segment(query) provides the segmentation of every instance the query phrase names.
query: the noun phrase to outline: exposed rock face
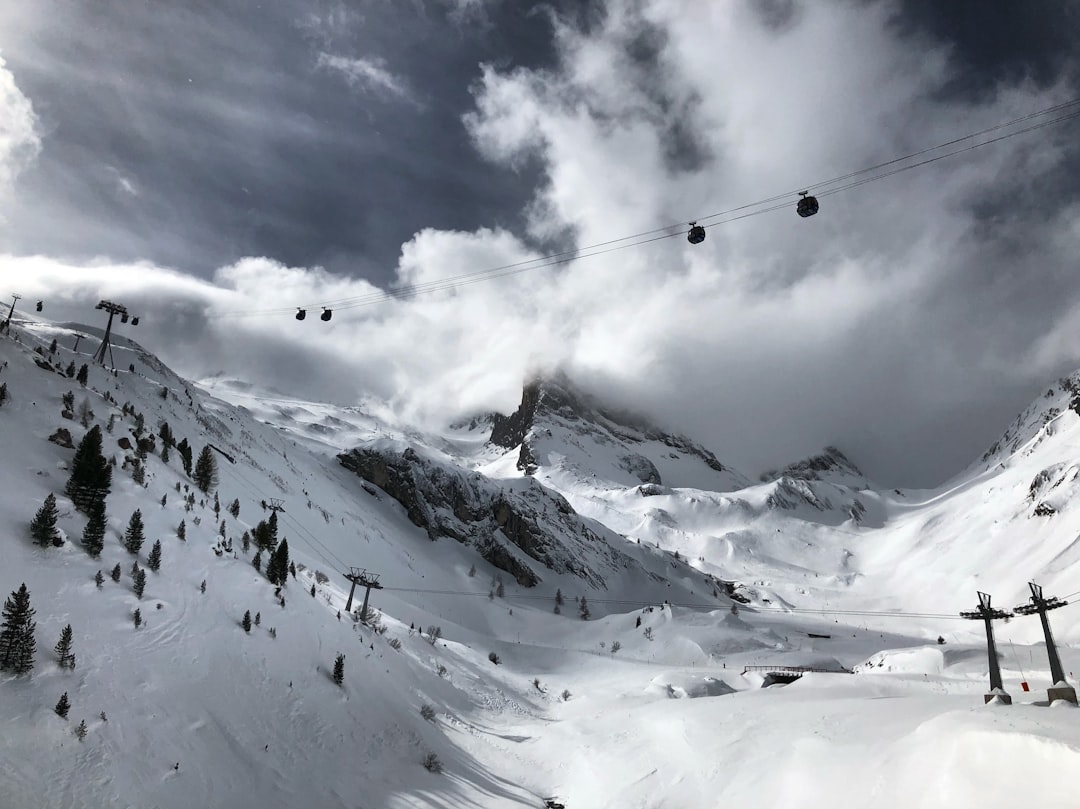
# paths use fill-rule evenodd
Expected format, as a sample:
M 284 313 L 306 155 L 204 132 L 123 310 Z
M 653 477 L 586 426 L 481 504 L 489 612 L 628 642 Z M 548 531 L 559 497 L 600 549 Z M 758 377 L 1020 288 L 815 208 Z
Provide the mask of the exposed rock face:
M 505 488 L 479 474 L 450 466 L 397 442 L 383 441 L 368 444 L 337 456 L 342 465 L 387 493 L 403 506 L 410 521 L 426 530 L 432 541 L 447 536 L 476 549 L 490 564 L 509 573 L 521 586 L 534 587 L 540 580 L 534 562 L 558 573 L 571 573 L 600 588 L 605 587 L 604 572 L 628 567 L 632 562 L 611 546 L 609 537 L 599 535 L 562 497 L 531 478 L 517 479 Z
M 524 386 L 520 406 L 511 416 L 492 414 L 491 443 L 507 449 L 520 448 L 516 467 L 528 476 L 550 463 L 551 452 L 558 456 L 564 466 L 571 465 L 583 476 L 591 476 L 627 486 L 648 483 L 728 490 L 746 485 L 749 481 L 724 465 L 710 452 L 684 437 L 663 432 L 637 416 L 606 407 L 578 389 L 562 374 L 550 379 L 533 380 Z M 666 479 L 672 474 L 679 482 Z
M 831 480 L 836 481 L 846 478 L 845 482 L 859 482 L 864 488 L 869 485 L 861 471 L 836 447 L 828 446 L 823 452 L 792 464 L 779 471 L 774 470 L 764 473 L 760 478 L 763 482 L 785 477 L 801 480 Z
M 48 440 L 61 446 L 67 448 L 73 448 L 74 446 L 70 431 L 65 428 L 60 428 L 50 436 Z

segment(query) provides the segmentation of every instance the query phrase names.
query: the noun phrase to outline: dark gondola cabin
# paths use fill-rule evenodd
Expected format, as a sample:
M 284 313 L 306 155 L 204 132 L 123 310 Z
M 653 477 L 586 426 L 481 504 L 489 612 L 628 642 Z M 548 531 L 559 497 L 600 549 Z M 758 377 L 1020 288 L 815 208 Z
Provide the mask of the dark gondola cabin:
M 295 316 L 296 320 L 301 321 L 306 318 L 306 309 L 298 309 L 298 310 Z
M 320 317 L 322 321 L 327 321 L 331 320 L 332 314 L 332 309 L 324 308 L 322 313 Z
M 43 301 L 37 301 L 36 306 L 36 311 L 38 312 L 42 312 L 43 308 Z
M 801 196 L 797 204 L 797 212 L 799 216 L 804 218 L 812 216 L 819 212 L 819 205 L 816 197 L 808 195 L 808 191 L 800 192 Z
M 139 325 L 139 318 L 140 317 L 136 316 L 132 318 L 131 323 L 132 326 L 136 326 Z
M 704 241 L 706 235 L 704 227 L 696 224 L 695 222 L 691 222 L 690 225 L 691 226 L 687 236 L 688 242 L 695 245 Z

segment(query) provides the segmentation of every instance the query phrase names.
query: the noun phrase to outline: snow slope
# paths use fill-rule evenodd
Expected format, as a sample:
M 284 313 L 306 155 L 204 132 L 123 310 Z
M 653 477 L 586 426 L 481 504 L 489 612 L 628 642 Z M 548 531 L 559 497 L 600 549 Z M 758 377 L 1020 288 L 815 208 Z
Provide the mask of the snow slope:
M 179 378 L 132 342 L 116 341 L 116 376 L 88 361 L 93 342 L 73 354 L 71 328 L 35 321 L 0 337 L 0 378 L 10 397 L 0 408 L 2 595 L 27 582 L 37 614 L 37 666 L 29 678 L 0 674 L 0 806 L 541 807 L 553 795 L 569 808 L 688 807 L 780 802 L 807 807 L 1006 806 L 1033 799 L 1064 807 L 1074 802 L 1065 774 L 1080 764 L 1080 732 L 1072 708 L 1043 706 L 1049 672 L 1035 619 L 998 624 L 1004 677 L 1015 706 L 982 706 L 987 664 L 980 625 L 951 617 L 987 588 L 1001 607 L 1022 602 L 1029 576 L 1060 596 L 1080 590 L 1073 558 L 1080 521 L 1072 501 L 1080 434 L 1067 383 L 1023 419 L 983 464 L 934 492 L 878 492 L 857 473 L 821 474 L 815 463 L 796 464 L 757 485 L 638 424 L 632 430 L 596 406 L 534 418 L 531 480 L 517 469 L 521 447 L 483 443 L 494 422 L 481 419 L 434 437 L 395 423 L 374 404 L 345 408 L 303 401 L 216 379 L 211 394 Z M 606 549 L 577 548 L 580 561 L 622 553 L 636 572 L 605 575 L 603 586 L 568 571 L 536 566 L 539 582 L 528 588 L 484 559 L 473 544 L 428 533 L 392 495 L 342 467 L 337 455 L 390 437 L 426 460 L 413 472 L 469 480 L 488 492 L 524 490 L 573 508 L 566 525 L 581 525 Z M 100 426 L 117 417 L 105 447 L 116 460 L 105 553 L 92 561 L 79 544 L 84 519 L 62 494 L 73 452 L 47 440 L 61 426 L 78 442 L 85 428 L 60 416 L 62 394 L 88 401 Z M 200 495 L 188 512 L 179 458 L 149 457 L 144 488 L 122 466 L 134 418 L 120 413 L 127 402 L 154 432 L 162 419 L 196 450 L 211 442 L 236 460 L 218 456 L 220 503 L 241 502 L 238 520 Z M 302 569 L 284 588 L 285 608 L 240 545 L 240 535 L 268 515 L 260 501 L 283 500 L 280 529 Z M 165 563 L 137 599 L 120 537 L 133 509 L 143 510 L 148 546 L 161 538 Z M 342 571 L 353 565 L 378 573 L 384 588 L 372 594 L 385 635 L 351 619 Z M 30 542 L 27 524 L 49 492 L 57 495 L 66 545 L 42 550 Z M 1051 614 L 1067 672 L 1080 666 L 1074 606 Z M 50 649 L 66 622 L 74 626 L 76 670 L 60 670 Z M 768 670 L 790 664 L 825 669 L 785 686 L 762 687 Z M 90 364 L 89 388 L 34 361 Z M 630 452 L 652 462 L 662 481 L 645 482 L 622 462 Z M 336 687 L 328 675 L 338 651 L 346 654 L 345 684 Z M 97 588 L 92 576 L 119 563 L 124 575 Z M 66 722 L 51 711 L 64 690 L 73 704 Z M 218 555 L 220 518 L 237 554 Z M 262 619 L 249 635 L 239 625 L 245 609 Z M 586 596 L 593 619 L 578 619 L 576 596 Z M 420 765 L 430 752 L 445 766 L 438 775 Z M 57 358 L 34 354 L 56 337 Z M 90 729 L 82 743 L 71 732 L 81 718 Z M 537 525 L 558 533 L 554 510 Z M 553 613 L 557 589 L 565 596 L 560 615 Z M 418 629 L 442 631 L 433 644 Z

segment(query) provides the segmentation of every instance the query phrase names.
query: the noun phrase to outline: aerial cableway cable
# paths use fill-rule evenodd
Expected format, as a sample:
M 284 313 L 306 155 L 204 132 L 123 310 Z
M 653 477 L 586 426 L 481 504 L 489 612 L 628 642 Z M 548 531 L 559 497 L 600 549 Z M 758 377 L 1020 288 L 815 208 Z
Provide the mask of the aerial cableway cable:
M 694 225 L 707 228 L 786 208 L 802 189 L 813 188 L 816 197 L 826 197 L 1017 136 L 1080 117 L 1080 96 L 942 143 L 812 184 L 802 184 L 799 188 L 707 215 L 695 217 Z M 676 223 L 582 247 L 563 250 L 515 262 L 414 285 L 402 290 L 380 290 L 367 294 L 275 309 L 224 312 L 211 317 L 255 316 L 293 314 L 312 308 L 352 309 L 394 300 L 407 300 L 423 295 L 539 269 L 684 235 L 685 224 Z M 907 161 L 1055 113 L 1065 113 L 1006 133 L 912 163 Z

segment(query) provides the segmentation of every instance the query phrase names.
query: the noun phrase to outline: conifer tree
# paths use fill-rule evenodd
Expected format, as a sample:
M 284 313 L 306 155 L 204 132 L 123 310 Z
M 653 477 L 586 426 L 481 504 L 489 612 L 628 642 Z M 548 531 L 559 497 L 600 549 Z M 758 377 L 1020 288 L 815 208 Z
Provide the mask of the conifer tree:
M 162 559 L 162 550 L 160 540 L 156 540 L 148 557 L 147 562 L 149 568 L 155 572 L 159 571 Z
M 136 628 L 140 627 L 142 622 L 141 609 L 137 608 L 133 614 L 133 621 Z
M 159 434 L 164 446 L 170 446 L 175 444 L 175 440 L 168 422 L 163 422 L 159 428 Z
M 316 595 L 316 585 L 313 583 L 311 586 L 310 590 L 310 594 L 313 599 Z
M 250 611 L 246 610 L 242 619 L 242 627 L 244 631 L 249 633 L 251 629 L 252 621 Z
M 240 504 L 238 498 L 229 505 L 227 509 L 234 519 L 238 519 L 240 510 Z
M 102 587 L 104 580 L 104 576 L 100 568 L 95 575 L 95 582 L 97 587 L 100 588 Z
M 65 370 L 67 377 L 72 378 L 76 375 L 76 367 L 74 361 L 71 361 Z
M 141 515 L 141 510 L 137 509 L 132 513 L 124 538 L 124 547 L 129 553 L 138 554 L 145 540 L 144 533 L 144 528 Z
M 137 597 L 141 600 L 144 592 L 146 581 L 146 571 L 140 568 L 134 574 L 133 589 Z
M 192 473 L 192 450 L 185 437 L 175 446 L 181 457 L 183 467 L 186 474 L 190 477 Z
M 79 369 L 76 376 L 76 381 L 81 385 L 85 387 L 88 382 L 88 365 L 84 363 Z
M 249 550 L 251 542 L 251 536 L 249 532 L 245 530 L 242 536 L 241 540 L 242 544 L 242 548 L 245 553 Z
M 215 515 L 215 520 L 220 519 L 220 515 L 221 507 L 217 491 L 216 493 L 215 491 L 213 508 Z
M 270 560 L 267 566 L 267 577 L 270 582 L 279 586 L 285 584 L 287 581 L 290 565 L 287 538 L 284 538 L 278 548 L 271 553 Z
M 336 658 L 333 673 L 333 679 L 334 683 L 340 686 L 343 682 L 344 672 L 344 664 L 345 656 L 343 653 L 339 653 Z
M 133 466 L 132 473 L 132 480 L 139 486 L 145 486 L 145 467 L 143 463 L 136 461 Z
M 591 614 L 585 596 L 582 596 L 580 600 L 579 609 L 579 614 L 582 620 L 588 620 Z
M 60 667 L 64 668 L 75 669 L 75 656 L 72 651 L 73 639 L 73 633 L 71 625 L 67 624 L 63 629 L 54 650 L 57 656 Z
M 34 634 L 37 625 L 33 620 L 35 611 L 30 605 L 29 592 L 24 582 L 17 591 L 13 591 L 10 597 L 5 601 L 2 612 L 3 622 L 0 628 L 0 670 L 12 670 L 18 675 L 29 673 L 33 670 L 36 641 Z
M 206 581 L 207 580 L 203 579 L 200 585 L 200 589 L 201 593 L 205 594 L 206 590 Z
M 111 489 L 112 470 L 102 452 L 102 438 L 99 426 L 95 425 L 86 434 L 77 448 L 72 463 L 72 471 L 65 490 L 77 509 L 87 513 L 94 502 L 104 502 Z
M 163 442 L 160 455 L 161 460 L 164 464 L 168 464 L 171 459 L 171 450 L 169 444 Z
M 177 528 L 177 534 L 178 538 L 182 540 L 186 540 L 186 524 L 183 518 Z
M 218 478 L 217 467 L 213 452 L 207 444 L 200 453 L 195 465 L 193 479 L 197 487 L 205 494 L 217 485 Z
M 122 574 L 121 566 L 118 562 L 109 574 L 114 582 L 119 582 Z
M 63 544 L 56 526 L 58 515 L 55 496 L 50 492 L 45 499 L 43 504 L 36 514 L 30 525 L 30 533 L 36 544 L 45 547 L 55 544 Z
M 62 400 L 63 410 L 73 414 L 74 411 L 74 394 L 71 390 L 62 395 Z
M 67 691 L 65 691 L 54 708 L 55 713 L 63 719 L 67 718 L 70 708 L 70 703 Z
M 295 581 L 296 578 L 296 570 L 295 563 L 290 561 L 288 568 L 289 572 L 292 576 Z
M 49 349 L 48 348 L 50 354 L 55 354 L 57 350 L 58 346 L 56 337 L 54 338 L 50 344 Z
M 272 548 L 276 546 L 278 541 L 278 525 L 277 510 L 272 511 L 267 523 L 267 526 L 269 530 L 269 538 L 270 540 L 269 547 Z
M 252 561 L 253 566 L 257 571 L 261 571 L 262 559 L 262 552 L 260 549 L 255 555 Z
M 7 401 L 8 397 L 8 391 L 6 383 L 0 383 L 0 405 L 2 405 Z
M 77 725 L 74 732 L 80 742 L 84 741 L 88 731 L 86 725 L 85 720 L 81 720 L 78 726 Z
M 257 612 L 254 618 L 253 622 L 255 626 L 259 626 L 261 623 L 261 612 Z
M 561 607 L 564 603 L 564 598 L 561 592 L 561 588 L 558 588 L 556 592 L 555 599 L 556 605 Z

